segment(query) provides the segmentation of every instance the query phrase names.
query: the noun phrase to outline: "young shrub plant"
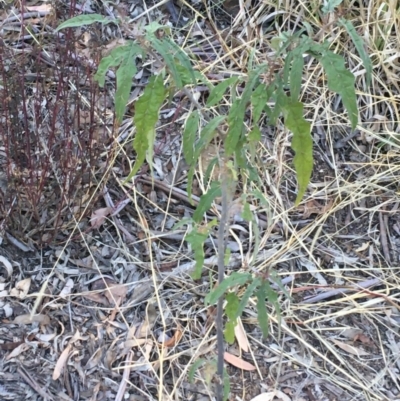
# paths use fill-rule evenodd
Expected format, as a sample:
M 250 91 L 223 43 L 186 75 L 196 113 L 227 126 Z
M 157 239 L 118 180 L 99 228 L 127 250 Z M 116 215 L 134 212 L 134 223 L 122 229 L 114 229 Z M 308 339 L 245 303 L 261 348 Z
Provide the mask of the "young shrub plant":
M 268 72 L 271 77 L 268 65 L 248 65 L 248 76 L 229 78 L 214 86 L 203 76 L 194 70 L 188 56 L 166 35 L 161 39 L 155 34 L 159 29 L 168 29 L 154 22 L 146 27 L 145 37 L 137 41 L 129 41 L 123 46 L 116 48 L 106 57 L 102 59 L 95 76 L 100 86 L 104 86 L 107 70 L 115 67 L 117 87 L 115 97 L 116 121 L 120 124 L 131 91 L 132 79 L 137 72 L 135 58 L 155 54 L 161 55 L 165 63 L 165 68 L 159 75 L 151 77 L 141 97 L 136 101 L 134 123 L 136 130 L 133 146 L 136 153 L 136 161 L 127 181 L 136 174 L 146 159 L 152 164 L 155 129 L 161 106 L 177 90 L 183 90 L 193 103 L 193 110 L 187 118 L 183 133 L 183 154 L 189 166 L 188 179 L 188 194 L 190 199 L 193 179 L 199 159 L 210 143 L 217 138 L 222 141 L 221 152 L 209 164 L 206 175 L 210 177 L 212 168 L 217 165 L 221 175 L 215 180 L 209 180 L 207 192 L 202 195 L 192 218 L 178 224 L 190 224 L 193 228 L 186 238 L 193 250 L 196 263 L 193 278 L 200 279 L 204 261 L 203 246 L 212 228 L 218 224 L 218 285 L 205 298 L 206 305 L 217 305 L 217 336 L 218 358 L 216 365 L 217 376 L 217 400 L 228 399 L 229 381 L 224 373 L 224 342 L 233 343 L 235 324 L 247 305 L 250 298 L 255 296 L 260 327 L 264 337 L 268 336 L 268 315 L 265 302 L 271 302 L 279 313 L 277 295 L 270 283 L 270 271 L 264 276 L 256 276 L 248 272 L 234 272 L 226 277 L 225 267 L 229 258 L 225 244 L 228 234 L 230 206 L 233 200 L 239 174 L 258 180 L 246 154 L 254 154 L 255 146 L 261 138 L 260 122 L 267 116 L 270 124 L 275 125 L 278 118 L 282 116 L 284 125 L 293 135 L 291 146 L 295 154 L 293 161 L 298 181 L 298 191 L 295 205 L 299 204 L 309 183 L 313 166 L 311 125 L 303 116 L 303 104 L 299 100 L 304 59 L 305 55 L 312 56 L 323 65 L 329 89 L 340 95 L 354 131 L 358 121 L 358 114 L 353 74 L 346 69 L 344 59 L 330 50 L 328 43 L 318 44 L 301 32 L 293 36 L 285 35 L 275 40 L 277 54 L 285 56 L 284 70 L 276 74 L 270 82 L 265 83 L 262 79 Z M 234 99 L 227 115 L 220 115 L 210 119 L 211 109 L 218 106 L 227 90 L 233 91 L 238 84 L 243 88 L 242 95 Z M 74 17 L 59 26 L 57 30 L 96 23 L 119 23 L 99 15 Z M 205 107 L 198 104 L 187 88 L 199 82 L 209 86 L 209 96 Z M 204 224 L 204 216 L 217 198 L 221 199 L 221 215 L 219 219 Z M 340 22 L 345 27 L 361 52 L 360 40 L 350 22 L 344 20 Z M 252 223 L 253 217 L 244 194 L 242 201 L 244 219 Z M 251 107 L 251 130 L 247 132 L 245 126 L 246 113 Z M 230 291 L 239 287 L 243 288 L 243 294 L 239 299 L 237 291 Z M 189 376 L 203 361 L 199 360 L 194 365 Z M 364 51 L 362 58 L 366 64 L 370 61 Z M 227 132 L 222 132 L 222 126 L 228 126 Z M 224 313 L 227 322 L 223 328 Z M 279 285 L 276 277 L 272 280 Z

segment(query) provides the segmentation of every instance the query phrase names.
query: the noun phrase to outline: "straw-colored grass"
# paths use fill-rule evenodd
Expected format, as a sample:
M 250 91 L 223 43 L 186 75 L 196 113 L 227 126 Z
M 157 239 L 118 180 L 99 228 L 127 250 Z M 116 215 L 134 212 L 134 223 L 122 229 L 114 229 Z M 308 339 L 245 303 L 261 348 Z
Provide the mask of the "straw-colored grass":
M 400 226 L 398 213 L 400 169 L 399 112 L 399 76 L 400 10 L 396 1 L 343 1 L 337 12 L 323 17 L 318 1 L 288 1 L 239 2 L 240 10 L 231 23 L 223 5 L 180 4 L 185 15 L 199 15 L 186 21 L 185 27 L 171 29 L 175 40 L 193 60 L 194 66 L 215 83 L 233 75 L 246 76 L 251 55 L 256 63 L 268 62 L 277 73 L 283 66 L 283 59 L 276 59 L 271 40 L 285 32 L 293 33 L 303 28 L 317 42 L 329 41 L 332 50 L 344 56 L 348 69 L 355 75 L 359 114 L 357 134 L 351 135 L 350 124 L 338 97 L 330 91 L 321 65 L 310 57 L 305 64 L 301 93 L 306 117 L 312 124 L 315 166 L 309 188 L 299 208 L 293 207 L 297 187 L 290 147 L 291 135 L 279 121 L 277 127 L 264 126 L 255 161 L 262 184 L 257 185 L 244 180 L 238 186 L 243 193 L 261 192 L 266 201 L 252 200 L 258 228 L 237 222 L 231 224 L 228 242 L 232 255 L 227 274 L 237 270 L 263 274 L 273 269 L 283 281 L 290 297 L 278 290 L 280 311 L 270 304 L 270 336 L 262 340 L 253 298 L 241 318 L 241 342 L 248 340 L 249 352 L 242 351 L 237 342 L 225 350 L 256 366 L 252 373 L 227 365 L 232 388 L 230 400 L 250 400 L 264 392 L 264 400 L 400 400 L 399 369 L 399 285 Z M 1 365 L 9 373 L 22 356 L 33 380 L 49 386 L 44 389 L 54 398 L 61 391 L 67 399 L 94 400 L 120 400 L 128 393 L 131 400 L 205 400 L 214 399 L 213 367 L 207 362 L 194 373 L 194 382 L 189 382 L 190 367 L 201 357 L 210 362 L 216 355 L 215 310 L 204 307 L 204 297 L 215 283 L 216 237 L 211 235 L 206 245 L 205 275 L 196 282 L 192 280 L 193 254 L 184 239 L 185 230 L 173 228 L 176 222 L 193 213 L 185 188 L 186 169 L 181 150 L 181 132 L 191 105 L 185 94 L 179 94 L 162 110 L 155 148 L 155 181 L 142 174 L 135 182 L 123 183 L 135 159 L 132 153 L 132 109 L 115 135 L 117 152 L 101 207 L 128 203 L 119 213 L 108 217 L 100 230 L 91 230 L 88 218 L 75 222 L 75 232 L 63 248 L 71 256 L 61 258 L 60 249 L 51 249 L 49 269 L 31 276 L 36 286 L 22 302 L 28 314 L 28 305 L 46 279 L 52 294 L 42 294 L 37 312 L 51 317 L 52 325 L 41 328 L 42 334 L 57 334 L 53 341 L 35 340 L 47 350 L 32 367 L 38 351 L 32 347 Z M 126 14 L 132 19 L 120 28 L 88 29 L 89 35 L 98 34 L 105 42 L 123 36 L 132 38 L 141 25 L 162 15 L 158 8 L 137 10 L 129 3 L 116 5 L 100 1 L 92 3 L 92 10 L 117 17 Z M 336 23 L 340 16 L 352 22 L 361 37 L 373 63 L 372 84 L 367 86 L 365 68 L 347 32 Z M 207 185 L 204 178 L 208 156 L 203 158 L 196 173 L 193 193 L 199 196 Z M 62 352 L 69 346 L 70 356 L 58 381 L 49 381 Z M 145 77 L 161 67 L 159 60 L 147 59 L 142 65 Z M 232 101 L 229 91 L 213 114 L 229 109 Z M 132 93 L 132 103 L 140 95 L 145 79 L 138 79 Z M 108 300 L 99 301 L 113 283 L 121 284 Z M 73 286 L 71 294 L 59 295 L 70 278 Z M 0 329 L 0 333 L 20 333 L 16 325 Z M 199 102 L 204 102 L 202 88 L 192 88 Z M 10 288 L 25 275 L 15 271 Z M 219 217 L 219 207 L 215 204 L 208 217 Z M 8 384 L 6 376 L 0 373 L 0 384 Z M 218 142 L 207 151 L 218 152 Z M 8 303 L 15 308 L 15 298 L 10 298 Z M 112 94 L 114 82 L 105 89 Z

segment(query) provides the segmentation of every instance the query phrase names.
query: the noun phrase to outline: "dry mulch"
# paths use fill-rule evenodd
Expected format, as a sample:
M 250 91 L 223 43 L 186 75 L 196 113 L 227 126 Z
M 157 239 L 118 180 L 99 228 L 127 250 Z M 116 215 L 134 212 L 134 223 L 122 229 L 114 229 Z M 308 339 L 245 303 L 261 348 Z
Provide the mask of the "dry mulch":
M 170 8 L 156 7 L 150 11 L 132 1 L 115 4 L 92 1 L 8 4 L 0 12 L 2 117 L 0 160 L 5 172 L 0 179 L 3 243 L 0 249 L 0 400 L 213 400 L 213 360 L 216 349 L 214 309 L 204 307 L 204 297 L 215 282 L 216 238 L 212 233 L 206 244 L 205 275 L 196 282 L 189 277 L 194 265 L 192 251 L 184 240 L 185 230 L 173 228 L 178 221 L 194 213 L 186 192 L 186 166 L 181 153 L 181 131 L 190 102 L 180 93 L 161 111 L 154 160 L 155 180 L 144 168 L 131 184 L 123 183 L 134 161 L 131 143 L 133 106 L 151 73 L 160 67 L 154 59 L 140 65 L 124 121 L 117 131 L 113 125 L 113 97 L 115 83 L 111 74 L 103 91 L 91 79 L 100 58 L 150 19 L 172 24 L 175 40 L 197 57 L 199 67 L 216 83 L 232 74 L 245 74 L 249 49 L 254 49 L 257 61 L 264 62 L 274 55 L 269 41 L 283 31 L 296 30 L 300 20 L 305 19 L 319 36 L 338 44 L 357 80 L 360 114 L 358 132 L 351 134 L 339 100 L 328 91 L 321 67 L 311 61 L 304 73 L 302 93 L 307 118 L 313 123 L 315 169 L 307 195 L 298 209 L 293 206 L 296 188 L 289 134 L 280 124 L 276 129 L 264 128 L 255 163 L 262 183 L 241 190 L 261 192 L 266 201 L 253 203 L 259 230 L 239 220 L 232 223 L 228 243 L 232 255 L 226 272 L 250 270 L 259 273 L 274 270 L 285 284 L 285 293 L 277 289 L 280 311 L 270 304 L 270 336 L 264 340 L 258 327 L 255 303 L 251 300 L 238 327 L 235 344 L 225 350 L 255 368 L 249 372 L 227 363 L 231 384 L 231 400 L 306 400 L 400 400 L 398 273 L 400 248 L 399 197 L 398 89 L 393 44 L 399 36 L 393 9 L 388 9 L 382 22 L 378 2 L 358 3 L 359 13 L 351 14 L 359 30 L 370 30 L 369 51 L 375 55 L 373 85 L 367 89 L 362 66 L 351 43 L 343 42 L 344 31 L 328 29 L 330 21 L 319 21 L 305 5 L 287 2 L 279 10 L 264 2 L 245 13 L 232 2 L 207 7 L 202 4 L 178 7 L 176 17 Z M 55 35 L 53 29 L 70 15 L 84 13 L 129 17 L 130 27 L 96 26 Z M 219 148 L 215 143 L 200 165 L 193 193 L 199 197 L 207 184 L 204 180 L 205 164 Z M 189 381 L 190 367 L 202 357 L 205 362 Z M 198 87 L 200 102 L 205 100 L 204 88 Z M 208 214 L 218 218 L 218 204 Z M 378 47 L 378 32 L 387 32 Z M 194 10 L 205 18 L 193 19 Z M 21 6 L 32 7 L 21 14 Z

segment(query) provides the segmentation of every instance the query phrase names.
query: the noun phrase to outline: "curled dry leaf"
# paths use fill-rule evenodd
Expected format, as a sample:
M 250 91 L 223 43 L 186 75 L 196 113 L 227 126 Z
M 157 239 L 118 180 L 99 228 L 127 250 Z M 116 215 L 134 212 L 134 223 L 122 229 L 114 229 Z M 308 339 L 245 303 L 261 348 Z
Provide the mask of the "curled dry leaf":
M 244 352 L 249 352 L 249 345 L 246 333 L 245 334 L 244 328 L 242 322 L 240 318 L 239 317 L 236 325 L 234 329 L 235 336 L 239 346 Z
M 97 401 L 98 399 L 98 394 L 102 385 L 101 381 L 94 386 L 94 387 L 92 391 L 92 395 L 89 399 L 88 401 Z
M 13 323 L 18 324 L 30 324 L 36 322 L 37 322 L 42 325 L 49 325 L 50 323 L 50 319 L 47 315 L 39 314 L 38 314 L 31 316 L 31 314 L 24 314 L 19 316 L 18 316 L 14 319 Z
M 292 399 L 286 395 L 286 394 L 281 391 L 277 390 L 271 392 L 263 393 L 250 400 L 253 401 L 273 401 L 274 399 L 278 399 L 282 401 L 292 401 Z
M 77 266 L 86 268 L 91 269 L 93 269 L 94 261 L 92 257 L 93 256 L 88 256 L 88 257 L 80 259 L 70 259 L 68 260 Z
M 57 362 L 52 375 L 53 380 L 57 380 L 61 375 L 63 369 L 66 364 L 67 361 L 72 347 L 72 344 L 68 344 L 67 346 L 61 354 Z
M 89 359 L 86 364 L 85 367 L 86 370 L 91 369 L 97 366 L 99 366 L 99 364 L 103 356 L 103 347 L 99 347 Z
M 340 334 L 348 339 L 355 341 L 355 337 L 359 334 L 362 333 L 362 330 L 357 328 L 345 328 Z
M 135 338 L 127 340 L 123 343 L 123 349 L 130 349 L 134 347 L 138 347 L 141 346 L 147 342 L 148 340 L 144 338 L 141 339 Z
M 256 370 L 256 367 L 248 362 L 245 361 L 238 357 L 231 354 L 225 351 L 224 356 L 225 361 L 238 368 L 244 370 L 248 371 L 252 371 Z
M 8 318 L 12 316 L 14 311 L 12 306 L 8 303 L 7 303 L 5 304 L 4 304 L 2 309 L 3 309 L 4 314 L 6 318 Z M 0 292 L 0 298 L 2 297 L 1 290 Z
M 110 305 L 115 305 L 115 301 L 119 305 L 125 298 L 128 290 L 127 286 L 122 284 L 118 284 L 110 278 L 104 277 L 106 278 L 99 279 L 92 283 L 91 289 L 94 292 L 86 293 L 83 296 L 86 298 L 91 300 L 95 302 L 101 303 L 108 306 Z
M 334 200 L 330 199 L 326 205 L 321 205 L 320 203 L 313 199 L 312 199 L 308 201 L 303 205 L 299 206 L 298 208 L 299 212 L 302 208 L 303 214 L 301 218 L 306 219 L 310 217 L 310 215 L 314 214 L 321 215 L 326 213 L 332 208 Z
M 90 221 L 92 228 L 96 229 L 101 227 L 105 220 L 107 216 L 111 213 L 113 209 L 110 207 L 104 207 L 106 208 L 101 208 L 94 211 L 91 216 Z
M 145 338 L 149 336 L 151 329 L 152 329 L 157 318 L 157 312 L 155 307 L 153 304 L 149 303 L 146 310 L 146 317 L 145 321 L 141 324 L 137 331 L 136 336 L 138 338 Z
M 172 347 L 179 343 L 180 339 L 181 339 L 183 334 L 181 330 L 176 330 L 173 336 L 173 337 L 170 338 L 164 341 L 162 345 L 165 347 Z
M 66 298 L 66 296 L 70 294 L 74 285 L 74 284 L 73 280 L 69 278 L 66 282 L 65 286 L 64 287 L 60 293 L 60 297 L 62 298 Z
M 30 288 L 31 283 L 31 279 L 27 278 L 20 281 L 16 284 L 15 288 L 11 289 L 10 296 L 16 297 L 20 299 L 24 299 L 28 293 Z
M 89 292 L 87 293 L 83 293 L 82 296 L 87 299 L 91 301 L 99 303 L 104 305 L 109 306 L 109 303 L 105 296 L 101 295 L 103 294 L 93 292 Z
M 29 344 L 25 343 L 22 343 L 11 352 L 11 353 L 4 359 L 9 360 L 13 358 L 16 357 L 30 348 Z
M 2 255 L 0 255 L 0 261 L 3 265 L 7 272 L 7 276 L 10 277 L 11 277 L 13 272 L 13 268 L 11 263 L 7 258 Z
M 61 354 L 57 362 L 53 372 L 53 380 L 57 380 L 60 376 L 64 367 L 65 366 L 67 362 L 72 349 L 72 347 L 75 342 L 84 340 L 85 342 L 88 338 L 88 336 L 81 336 L 81 335 L 78 329 L 73 336 L 71 338 L 67 346 Z
M 52 341 L 56 337 L 57 333 L 45 334 L 41 334 L 39 333 L 35 335 L 36 339 L 40 341 L 45 343 L 48 342 Z
M 28 11 L 45 12 L 51 12 L 53 8 L 52 9 L 52 5 L 48 4 L 41 4 L 43 5 L 33 6 L 26 6 L 26 8 Z
M 369 355 L 369 353 L 361 349 L 359 349 L 355 347 L 340 341 L 333 339 L 332 342 L 340 348 L 350 354 L 358 356 L 364 356 Z
M 359 253 L 364 251 L 368 249 L 370 244 L 370 242 L 364 242 L 361 246 L 354 250 L 354 252 Z
M 370 337 L 369 337 L 362 333 L 360 333 L 356 335 L 353 340 L 355 343 L 355 341 L 359 341 L 366 345 L 374 345 L 374 344 Z
M 148 371 L 152 369 L 151 364 L 149 361 L 151 352 L 153 348 L 153 342 L 149 339 L 143 346 L 141 349 L 143 351 L 143 355 L 133 364 L 132 369 L 134 371 Z
M 114 305 L 115 302 L 118 302 L 119 298 L 122 302 L 124 300 L 128 290 L 127 286 L 122 284 L 110 284 L 106 290 L 105 290 L 104 294 L 107 298 L 110 304 Z

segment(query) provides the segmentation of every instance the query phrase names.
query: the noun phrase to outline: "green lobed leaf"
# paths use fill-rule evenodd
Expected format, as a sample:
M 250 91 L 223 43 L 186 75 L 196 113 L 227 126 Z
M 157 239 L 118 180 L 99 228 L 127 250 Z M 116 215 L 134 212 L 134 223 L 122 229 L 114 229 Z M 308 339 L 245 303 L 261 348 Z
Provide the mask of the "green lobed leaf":
M 94 77 L 95 80 L 98 81 L 100 87 L 104 87 L 106 74 L 109 68 L 118 66 L 125 61 L 132 60 L 133 64 L 135 57 L 141 55 L 142 57 L 146 56 L 144 50 L 133 42 L 129 42 L 128 44 L 113 49 L 109 55 L 105 57 L 103 57 L 99 64 L 97 71 Z M 133 67 L 136 68 L 136 66 Z
M 194 222 L 193 221 L 192 219 L 188 217 L 184 217 L 175 224 L 174 225 L 172 229 L 172 231 L 178 230 L 186 225 L 190 225 Z
M 267 116 L 270 117 L 272 115 L 272 111 L 270 107 L 266 104 L 265 105 L 263 109 Z
M 293 133 L 293 137 L 291 146 L 295 153 L 295 156 L 293 160 L 297 176 L 298 184 L 298 192 L 295 204 L 299 204 L 305 192 L 310 181 L 313 165 L 313 158 L 312 149 L 313 143 L 311 135 L 311 124 L 303 118 L 303 105 L 301 102 L 293 101 L 287 101 L 283 111 L 284 117 L 284 125 Z
M 243 209 L 241 216 L 245 221 L 249 222 L 253 220 L 253 216 L 251 212 L 250 206 L 248 202 L 244 202 Z
M 245 144 L 245 138 L 241 138 L 241 139 L 238 143 L 236 148 L 234 152 L 236 168 L 247 170 L 248 168 L 246 153 Z
M 319 43 L 315 42 L 308 38 L 307 43 L 307 52 L 314 57 L 316 57 L 319 61 L 322 54 L 326 52 L 331 50 L 329 50 L 330 45 L 329 41 L 323 42 L 324 43 Z
M 251 227 L 253 231 L 253 235 L 254 241 L 252 256 L 251 261 L 256 261 L 258 257 L 259 253 L 259 249 L 261 239 L 260 236 L 260 231 L 259 226 L 255 218 L 253 216 L 253 219 L 251 223 Z M 268 211 L 267 213 L 267 217 L 268 215 Z M 269 221 L 271 220 L 269 217 Z
M 254 91 L 251 97 L 251 102 L 253 110 L 252 117 L 253 124 L 257 123 L 261 116 L 262 111 L 271 97 L 274 87 L 273 85 L 268 85 L 260 84 Z
M 215 157 L 210 160 L 212 161 L 209 161 L 206 171 L 204 174 L 204 182 L 208 182 L 209 180 L 214 167 L 217 165 L 218 165 L 218 156 Z
M 200 197 L 199 203 L 193 215 L 193 220 L 199 224 L 203 218 L 205 213 L 209 210 L 215 198 L 221 196 L 221 184 L 217 181 L 213 181 L 210 186 L 207 192 Z
M 159 24 L 157 21 L 152 21 L 144 27 L 145 31 L 149 34 L 154 34 L 159 30 L 163 30 L 167 32 L 168 33 L 170 33 L 171 29 L 169 26 Z
M 300 52 L 296 52 L 296 56 L 295 56 L 291 67 L 290 74 L 290 85 L 289 83 L 290 89 L 291 99 L 294 101 L 298 100 L 300 94 L 302 78 L 304 63 L 302 52 L 298 51 Z
M 254 126 L 252 130 L 249 133 L 247 137 L 247 142 L 250 153 L 252 164 L 254 164 L 254 162 L 256 155 L 256 147 L 259 142 L 261 139 L 261 132 L 258 126 Z
M 134 176 L 142 165 L 146 157 L 146 152 L 149 151 L 152 155 L 152 145 L 154 141 L 155 131 L 155 126 L 158 120 L 159 110 L 165 99 L 166 94 L 166 90 L 163 83 L 163 77 L 159 75 L 151 77 L 142 95 L 137 101 L 135 105 L 135 110 L 134 121 L 136 128 L 136 132 L 134 142 L 134 148 L 136 152 L 136 159 L 134 167 L 127 180 Z
M 231 250 L 228 248 L 226 248 L 224 256 L 224 264 L 227 265 L 228 265 L 229 261 L 231 257 Z
M 270 273 L 269 277 L 271 282 L 277 285 L 278 287 L 282 292 L 288 299 L 291 299 L 291 296 L 287 289 L 286 289 L 282 283 L 281 279 L 277 274 L 275 270 L 271 270 Z
M 199 113 L 196 109 L 189 116 L 186 121 L 184 130 L 183 135 L 183 152 L 185 159 L 189 166 L 190 166 L 197 161 L 194 158 L 194 146 L 198 130 L 199 130 L 199 122 L 200 118 Z
M 153 121 L 154 125 L 152 130 L 149 130 L 148 140 L 148 144 L 147 159 L 150 166 L 151 171 L 153 174 L 153 160 L 154 154 L 155 132 L 155 127 L 158 120 L 159 111 L 163 103 L 167 97 L 168 91 L 164 85 L 163 75 L 161 74 L 157 76 L 153 90 L 152 102 L 155 102 L 152 106 L 154 112 L 153 117 L 154 117 Z M 156 110 L 158 106 L 158 111 Z
M 239 299 L 237 295 L 233 292 L 230 292 L 226 294 L 226 298 L 225 298 L 227 303 L 225 307 L 225 311 L 226 315 L 230 320 L 234 320 L 235 322 L 237 320 L 239 304 Z
M 200 156 L 202 151 L 206 149 L 206 148 L 214 137 L 215 136 L 215 132 L 219 125 L 225 120 L 225 116 L 217 116 L 206 124 L 206 126 L 202 128 L 200 132 L 200 136 L 199 140 L 195 143 L 193 157 L 193 163 L 190 167 L 188 173 L 188 179 L 187 190 L 189 199 L 192 203 L 192 184 L 195 171 L 195 166 Z
M 285 87 L 289 85 L 291 93 L 291 97 L 293 100 L 297 100 L 299 96 L 301 87 L 302 73 L 304 62 L 303 54 L 310 51 L 310 47 L 316 44 L 308 37 L 303 35 L 299 40 L 294 50 L 288 52 L 285 62 L 283 76 L 283 83 Z M 294 40 L 298 40 L 298 33 L 293 38 Z M 316 45 L 320 46 L 319 44 Z
M 215 304 L 218 300 L 225 292 L 229 288 L 233 287 L 237 285 L 243 285 L 252 278 L 251 273 L 246 273 L 232 272 L 231 275 L 224 279 L 221 284 L 220 284 L 208 294 L 205 298 L 205 304 L 208 305 Z
M 194 158 L 196 162 L 199 158 L 202 151 L 205 150 L 215 135 L 215 132 L 221 123 L 225 120 L 225 116 L 221 115 L 216 117 L 211 120 L 201 129 L 200 133 L 200 137 L 195 145 Z
M 261 286 L 256 293 L 257 301 L 256 305 L 259 324 L 264 338 L 268 337 L 269 330 L 268 323 L 269 319 L 265 301 L 266 297 L 266 294 L 265 281 Z
M 224 335 L 225 341 L 229 344 L 233 344 L 235 340 L 235 335 L 234 330 L 236 325 L 237 324 L 233 321 L 230 320 L 226 322 L 224 330 Z
M 223 401 L 228 401 L 230 392 L 230 383 L 229 376 L 226 369 L 224 367 L 223 380 L 224 386 L 223 397 Z
M 118 125 L 122 122 L 125 111 L 129 98 L 131 90 L 132 84 L 132 80 L 137 71 L 136 65 L 130 56 L 129 58 L 123 61 L 119 67 L 116 72 L 116 79 L 117 87 L 115 95 L 115 109 L 116 121 Z
M 129 51 L 129 45 L 123 46 L 113 49 L 111 53 L 107 56 L 102 58 L 100 62 L 96 73 L 94 77 L 95 80 L 98 81 L 100 87 L 104 87 L 106 74 L 109 68 L 117 66 L 121 63 L 124 58 Z
M 194 71 L 194 74 L 197 82 L 200 82 L 207 86 L 211 91 L 212 85 L 205 75 L 199 71 Z
M 150 41 L 156 51 L 161 55 L 165 62 L 167 67 L 171 74 L 175 84 L 179 89 L 183 89 L 183 84 L 182 79 L 176 66 L 177 64 L 175 60 L 175 53 L 171 48 L 170 43 L 165 40 L 161 40 L 157 39 L 154 35 L 147 35 L 148 40 Z
M 193 84 L 193 81 L 196 80 L 195 76 L 188 69 L 177 62 L 175 65 L 178 72 L 180 76 L 182 81 L 182 85 L 185 86 Z
M 277 292 L 273 289 L 268 281 L 265 281 L 264 286 L 265 284 L 266 292 L 266 296 L 268 300 L 275 308 L 279 323 L 280 323 L 281 315 L 280 306 L 278 300 L 278 296 Z
M 237 149 L 240 142 L 243 138 L 244 119 L 248 104 L 251 100 L 251 96 L 255 87 L 259 84 L 259 77 L 269 67 L 263 63 L 250 73 L 243 92 L 241 98 L 234 101 L 231 107 L 228 117 L 228 125 L 229 127 L 227 135 L 224 142 L 225 148 L 225 153 L 227 157 L 232 156 Z
M 187 176 L 187 188 L 188 198 L 191 204 L 193 204 L 192 195 L 192 189 L 193 179 L 195 171 L 195 164 L 192 164 L 189 169 Z
M 245 308 L 248 304 L 248 302 L 250 298 L 254 293 L 261 283 L 261 279 L 257 277 L 247 286 L 245 293 L 244 293 L 239 305 L 238 304 L 237 312 L 235 316 L 235 319 L 239 318 L 242 314 Z
M 282 113 L 286 103 L 288 100 L 288 98 L 283 90 L 281 81 L 276 81 L 276 83 L 277 87 L 273 97 L 275 102 L 274 107 L 271 113 L 269 113 L 264 109 L 266 111 L 272 125 L 276 125 L 277 120 L 281 113 Z
M 256 143 L 260 142 L 262 137 L 261 132 L 258 126 L 255 126 L 249 133 L 247 137 L 248 141 L 249 142 Z
M 266 197 L 264 193 L 257 188 L 251 192 L 251 196 L 252 195 L 258 199 L 259 199 L 263 207 L 268 210 L 271 208 L 271 205 L 269 201 Z
M 182 78 L 183 69 L 185 71 L 184 74 L 188 84 L 196 84 L 198 75 L 193 68 L 193 65 L 190 59 L 180 46 L 168 37 L 166 37 L 162 40 L 167 43 L 171 53 L 173 53 L 175 59 L 177 59 L 180 63 L 179 67 L 181 67 L 179 70 Z
M 202 358 L 199 358 L 193 363 L 188 372 L 188 379 L 189 383 L 193 383 L 195 371 L 206 362 L 206 360 Z
M 228 123 L 229 129 L 224 143 L 225 147 L 225 152 L 227 157 L 231 156 L 235 151 L 237 149 L 237 145 L 243 133 L 244 123 L 245 108 L 242 103 L 241 99 L 236 99 L 232 105 L 229 112 L 228 117 Z
M 302 21 L 302 25 L 303 24 L 306 31 L 308 37 L 312 37 L 314 36 L 314 32 L 312 27 L 310 23 L 306 21 Z
M 289 51 L 286 56 L 282 74 L 283 78 L 283 83 L 285 87 L 289 84 L 290 73 L 291 67 L 295 52 L 295 50 L 293 51 Z
M 231 77 L 221 82 L 215 86 L 213 88 L 211 91 L 206 104 L 209 108 L 220 102 L 228 87 L 237 83 L 239 79 L 239 77 Z
M 324 15 L 334 12 L 335 8 L 339 6 L 342 2 L 344 0 L 325 0 L 324 4 L 321 9 Z
M 237 323 L 237 317 L 236 317 L 239 306 L 239 299 L 235 293 L 231 292 L 226 295 L 226 301 L 225 312 L 229 320 L 228 321 L 225 326 L 225 332 L 224 330 L 225 340 L 232 345 L 235 339 L 235 335 L 234 330 Z
M 116 20 L 112 20 L 99 14 L 92 14 L 88 15 L 80 15 L 69 19 L 60 24 L 55 30 L 56 33 L 62 29 L 74 27 L 79 27 L 92 24 L 98 22 L 105 24 L 113 23 L 117 23 L 120 21 Z
M 358 34 L 352 23 L 344 18 L 340 18 L 339 23 L 344 26 L 351 38 L 362 60 L 364 66 L 366 70 L 366 82 L 369 87 L 371 83 L 372 71 L 373 68 L 371 60 L 364 46 L 364 42 L 362 38 Z
M 283 42 L 282 38 L 278 37 L 273 37 L 270 41 L 270 45 L 273 50 L 275 50 L 275 52 L 278 52 Z
M 269 282 L 269 281 L 266 280 L 263 284 L 265 287 L 266 297 L 270 303 L 274 305 L 275 307 L 278 306 L 279 306 L 278 300 L 278 296 L 276 291 L 272 288 Z
M 252 165 L 250 163 L 248 164 L 247 164 L 246 168 L 249 180 L 259 185 L 262 185 L 262 180 L 258 170 Z
M 355 90 L 355 79 L 353 74 L 346 69 L 343 57 L 330 51 L 325 51 L 322 55 L 320 59 L 328 78 L 328 85 L 329 89 L 339 94 L 342 98 L 343 103 L 348 113 L 353 131 L 356 127 L 358 122 L 358 112 L 356 95 Z
M 196 280 L 201 278 L 202 270 L 205 258 L 204 253 L 204 243 L 208 236 L 208 230 L 201 231 L 198 229 L 193 230 L 193 231 L 186 235 L 186 239 L 191 246 L 194 252 L 195 264 L 195 268 L 192 277 Z
M 248 79 L 241 98 L 244 107 L 246 108 L 248 103 L 251 99 L 251 95 L 252 95 L 255 87 L 259 85 L 260 80 L 259 79 L 260 75 L 265 72 L 268 68 L 268 65 L 264 64 L 260 64 L 257 68 L 250 72 Z

